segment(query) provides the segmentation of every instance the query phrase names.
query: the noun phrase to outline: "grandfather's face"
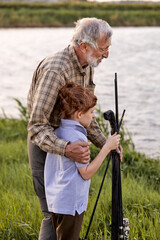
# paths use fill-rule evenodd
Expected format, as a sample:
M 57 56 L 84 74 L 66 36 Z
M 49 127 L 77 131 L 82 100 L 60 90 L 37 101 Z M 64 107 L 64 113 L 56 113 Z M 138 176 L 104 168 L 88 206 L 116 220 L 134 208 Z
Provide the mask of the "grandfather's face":
M 96 49 L 91 46 L 90 45 L 90 50 L 87 55 L 86 58 L 87 63 L 93 67 L 97 67 L 102 60 L 104 58 L 108 58 L 109 54 L 109 48 L 111 45 L 111 39 L 108 39 L 107 41 L 103 38 L 97 43 L 98 47 Z

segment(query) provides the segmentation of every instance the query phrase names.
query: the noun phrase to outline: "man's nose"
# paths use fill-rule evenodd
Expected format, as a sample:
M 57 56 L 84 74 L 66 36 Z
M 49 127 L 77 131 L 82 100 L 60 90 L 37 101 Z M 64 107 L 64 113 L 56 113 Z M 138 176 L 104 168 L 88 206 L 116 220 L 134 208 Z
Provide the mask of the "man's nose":
M 103 54 L 103 58 L 108 58 L 109 54 L 109 50 L 108 50 L 104 53 Z

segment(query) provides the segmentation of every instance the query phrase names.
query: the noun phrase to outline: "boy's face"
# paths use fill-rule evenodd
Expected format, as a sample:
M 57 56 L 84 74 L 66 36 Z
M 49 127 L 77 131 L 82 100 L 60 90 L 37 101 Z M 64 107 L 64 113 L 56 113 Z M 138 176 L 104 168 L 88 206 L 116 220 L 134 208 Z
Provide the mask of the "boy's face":
M 86 112 L 85 113 L 81 113 L 81 115 L 79 119 L 79 123 L 85 127 L 89 127 L 91 123 L 91 122 L 95 115 L 94 114 L 95 106 L 91 108 Z

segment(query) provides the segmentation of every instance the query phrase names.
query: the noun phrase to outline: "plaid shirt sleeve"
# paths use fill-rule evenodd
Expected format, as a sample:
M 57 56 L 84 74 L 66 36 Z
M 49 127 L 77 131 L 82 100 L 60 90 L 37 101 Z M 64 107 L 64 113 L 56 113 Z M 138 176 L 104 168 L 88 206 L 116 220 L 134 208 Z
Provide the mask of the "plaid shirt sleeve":
M 28 108 L 30 112 L 30 119 L 28 127 L 29 136 L 33 143 L 37 145 L 44 151 L 57 154 L 64 155 L 65 149 L 68 142 L 64 140 L 58 138 L 54 133 L 53 127 L 50 122 L 50 117 L 56 102 L 58 93 L 60 88 L 65 81 L 61 75 L 53 71 L 41 71 L 38 75 L 38 79 L 36 74 L 32 77 L 37 79 L 34 82 L 38 81 L 37 86 L 34 86 L 34 91 L 32 88 L 33 86 L 31 86 L 28 96 Z M 33 91 L 37 92 L 35 93 L 33 95 Z
M 101 148 L 102 148 L 106 141 L 106 137 L 104 135 L 101 131 L 98 124 L 95 119 L 91 122 L 91 124 L 89 128 L 87 128 L 87 137 L 96 147 Z

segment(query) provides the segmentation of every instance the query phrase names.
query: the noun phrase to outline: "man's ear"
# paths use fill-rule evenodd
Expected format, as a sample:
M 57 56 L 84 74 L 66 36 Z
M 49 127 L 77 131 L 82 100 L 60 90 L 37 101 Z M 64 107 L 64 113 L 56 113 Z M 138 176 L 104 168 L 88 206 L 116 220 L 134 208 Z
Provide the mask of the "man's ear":
M 80 46 L 80 50 L 84 53 L 88 52 L 87 51 L 87 44 L 85 42 L 81 42 L 83 43 L 80 43 L 79 48 Z

